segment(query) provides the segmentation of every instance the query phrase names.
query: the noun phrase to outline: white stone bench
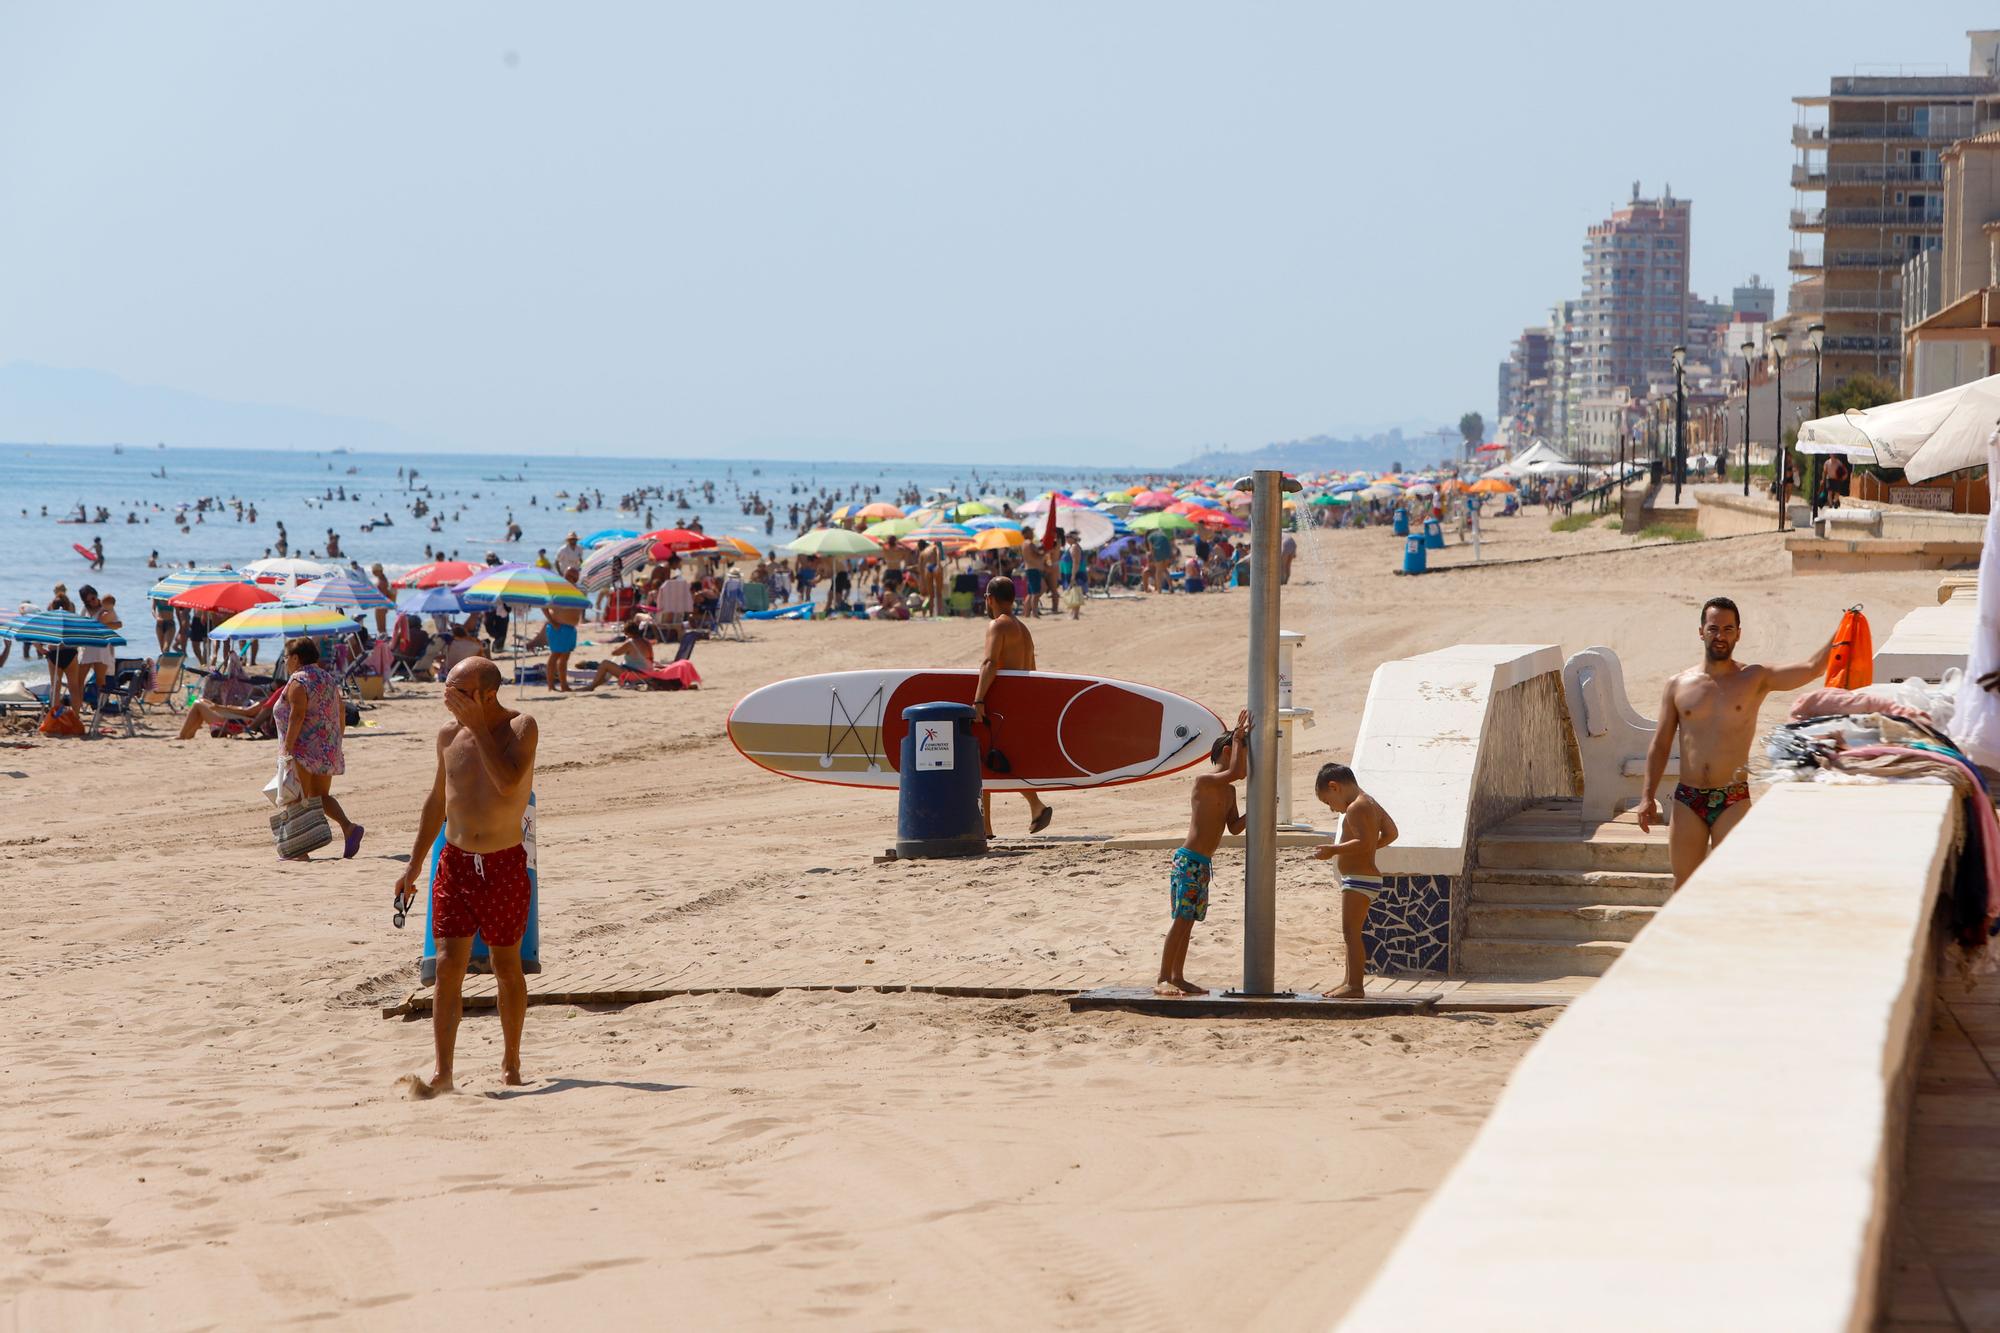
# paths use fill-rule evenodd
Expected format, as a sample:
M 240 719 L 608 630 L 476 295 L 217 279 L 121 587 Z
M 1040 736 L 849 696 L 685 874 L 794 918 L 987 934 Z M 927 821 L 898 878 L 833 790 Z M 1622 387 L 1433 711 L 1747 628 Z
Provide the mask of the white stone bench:
M 1601 821 L 1638 802 L 1643 787 L 1647 752 L 1657 730 L 1656 722 L 1638 713 L 1628 700 L 1620 661 L 1612 650 L 1600 646 L 1583 649 L 1566 660 L 1562 671 L 1563 685 L 1584 773 L 1583 816 L 1586 821 Z M 1662 783 L 1678 778 L 1678 745 L 1669 756 Z

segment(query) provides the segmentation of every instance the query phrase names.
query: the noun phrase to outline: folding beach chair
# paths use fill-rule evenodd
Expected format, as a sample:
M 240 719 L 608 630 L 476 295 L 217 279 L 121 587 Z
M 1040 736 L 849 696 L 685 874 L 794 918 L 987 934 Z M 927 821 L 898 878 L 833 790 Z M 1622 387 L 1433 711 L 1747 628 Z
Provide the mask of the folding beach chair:
M 750 583 L 744 585 L 744 610 L 752 612 L 768 610 L 772 604 L 770 586 L 763 583 Z
M 107 710 L 123 718 L 125 736 L 130 737 L 136 735 L 136 715 L 144 690 L 145 671 L 142 665 L 119 669 L 106 683 L 106 687 L 97 691 L 94 712 L 88 735 L 95 736 L 101 733 Z
M 162 652 L 157 660 L 154 669 L 152 687 L 144 692 L 141 699 L 142 706 L 151 707 L 164 704 L 170 712 L 179 712 L 181 708 L 180 695 L 184 687 L 185 653 L 177 652 Z

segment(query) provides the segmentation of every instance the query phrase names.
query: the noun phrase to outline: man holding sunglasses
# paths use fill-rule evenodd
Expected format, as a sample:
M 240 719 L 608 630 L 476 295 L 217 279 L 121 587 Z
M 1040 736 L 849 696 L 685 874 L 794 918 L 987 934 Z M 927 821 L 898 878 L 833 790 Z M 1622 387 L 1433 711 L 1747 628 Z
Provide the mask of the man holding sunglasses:
M 520 1049 L 527 996 L 519 949 L 528 919 L 531 892 L 521 826 L 531 791 L 538 733 L 534 718 L 499 704 L 500 671 L 492 660 L 474 656 L 453 666 L 446 680 L 445 703 L 454 720 L 437 734 L 437 775 L 424 805 L 410 863 L 394 887 L 398 911 L 414 898 L 416 881 L 441 826 L 447 834 L 432 887 L 432 923 L 439 957 L 432 1011 L 437 1070 L 429 1081 L 408 1080 L 411 1093 L 426 1098 L 452 1090 L 455 1040 L 461 1012 L 461 989 L 476 933 L 485 939 L 491 957 L 504 1042 L 503 1083 L 520 1085 Z

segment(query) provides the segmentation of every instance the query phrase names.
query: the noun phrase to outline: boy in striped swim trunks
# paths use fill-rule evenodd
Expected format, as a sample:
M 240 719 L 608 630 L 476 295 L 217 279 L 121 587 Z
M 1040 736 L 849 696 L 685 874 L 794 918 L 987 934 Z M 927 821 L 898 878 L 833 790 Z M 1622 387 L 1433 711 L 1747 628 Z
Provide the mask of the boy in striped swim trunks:
M 1315 782 L 1315 794 L 1329 809 L 1343 816 L 1339 841 L 1315 848 L 1311 855 L 1320 860 L 1336 858 L 1341 883 L 1342 923 L 1346 971 L 1342 986 L 1323 993 L 1325 998 L 1363 999 L 1366 958 L 1363 930 L 1369 909 L 1384 884 L 1375 859 L 1377 849 L 1394 841 L 1399 830 L 1387 812 L 1360 787 L 1351 768 L 1329 762 L 1320 769 Z
M 1247 822 L 1237 805 L 1234 784 L 1247 775 L 1249 712 L 1242 710 L 1236 728 L 1213 742 L 1210 753 L 1212 770 L 1197 777 L 1191 796 L 1191 823 L 1185 843 L 1174 851 L 1170 879 L 1172 924 L 1166 938 L 1155 994 L 1163 996 L 1206 995 L 1207 989 L 1188 982 L 1183 972 L 1193 924 L 1206 918 L 1213 855 L 1225 830 L 1241 835 Z

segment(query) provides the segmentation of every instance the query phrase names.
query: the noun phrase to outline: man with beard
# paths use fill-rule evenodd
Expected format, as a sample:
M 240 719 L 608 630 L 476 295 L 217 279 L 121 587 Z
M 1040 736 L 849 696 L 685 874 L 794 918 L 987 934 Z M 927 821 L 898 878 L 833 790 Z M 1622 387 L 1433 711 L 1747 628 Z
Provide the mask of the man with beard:
M 1736 603 L 1725 597 L 1712 597 L 1701 608 L 1699 634 L 1705 646 L 1703 662 L 1667 680 L 1655 735 L 1649 751 L 1638 813 L 1639 828 L 1649 830 L 1658 816 L 1654 798 L 1678 731 L 1681 741 L 1679 774 L 1669 826 L 1669 845 L 1675 888 L 1679 887 L 1748 812 L 1747 764 L 1761 704 L 1768 693 L 1802 687 L 1823 675 L 1833 645 L 1831 637 L 1808 662 L 1784 666 L 1739 663 L 1732 657 L 1742 628 Z

